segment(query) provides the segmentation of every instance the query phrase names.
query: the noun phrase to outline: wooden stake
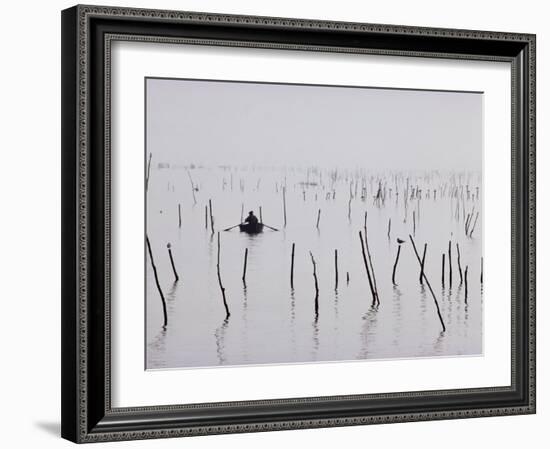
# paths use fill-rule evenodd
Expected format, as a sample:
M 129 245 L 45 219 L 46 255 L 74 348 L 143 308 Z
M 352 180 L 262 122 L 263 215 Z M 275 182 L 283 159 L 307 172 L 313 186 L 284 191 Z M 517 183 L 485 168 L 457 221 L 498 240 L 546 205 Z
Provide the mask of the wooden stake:
M 335 265 L 335 290 L 339 289 L 338 288 L 338 252 L 336 248 L 334 253 L 335 259 L 334 258 Z
M 377 285 L 374 268 L 373 267 L 371 255 L 368 242 L 367 221 L 367 211 L 365 211 L 364 220 L 364 233 L 365 245 L 367 253 L 369 264 L 370 271 L 372 276 L 374 288 L 376 296 L 377 304 L 379 305 L 380 303 L 378 293 Z
M 391 231 L 391 218 L 389 218 L 388 224 L 388 228 L 387 235 L 388 239 L 390 239 Z
M 259 206 L 260 223 L 263 223 L 262 210 L 262 206 Z
M 244 217 L 244 203 L 242 203 L 241 206 L 241 214 L 240 223 L 243 223 Z
M 400 254 L 401 248 L 401 244 L 398 244 L 398 250 L 394 264 L 392 274 L 392 281 L 393 285 L 397 285 L 395 281 L 395 278 L 397 266 Z
M 194 202 L 194 206 L 197 203 L 195 193 L 195 186 L 192 178 L 190 173 L 188 169 L 186 167 L 186 171 L 190 182 L 192 193 L 193 198 Z
M 214 234 L 214 220 L 213 216 L 212 203 L 211 199 L 209 199 L 209 213 L 210 217 L 211 233 Z
M 480 270 L 480 283 L 483 284 L 483 257 L 481 257 Z
M 471 238 L 474 231 L 478 220 L 479 214 L 479 212 L 476 212 L 476 215 L 474 223 L 471 230 L 469 234 L 469 238 L 470 236 Z
M 318 311 L 319 307 L 318 303 L 319 291 L 317 275 L 316 268 L 316 263 L 313 255 L 311 251 L 309 251 L 313 267 L 313 272 L 315 291 L 315 313 L 316 319 L 318 316 Z
M 420 284 L 423 284 L 424 270 L 426 253 L 427 249 L 427 243 L 425 243 L 424 246 L 422 258 L 421 263 L 420 276 L 419 278 Z
M 363 259 L 367 274 L 369 285 L 371 291 L 372 297 L 372 306 L 374 306 L 375 305 L 377 300 L 370 272 L 364 245 L 362 233 L 360 230 L 359 233 Z
M 446 331 L 446 328 L 443 321 L 440 310 L 438 302 L 431 286 L 428 279 L 427 278 L 425 273 L 423 273 L 423 277 L 432 295 L 436 308 L 438 316 L 444 332 Z M 412 244 L 416 257 L 419 263 L 421 264 L 421 261 L 417 251 L 415 243 L 411 235 L 409 235 L 410 240 Z
M 316 228 L 319 229 L 320 218 L 321 214 L 321 209 L 319 209 L 318 212 L 317 217 Z
M 220 232 L 218 232 L 217 237 L 217 274 L 219 285 L 222 295 L 223 302 L 226 312 L 226 319 L 230 318 L 230 314 L 226 299 L 225 289 L 222 283 L 220 269 L 220 254 L 221 250 L 220 239 Z
M 147 235 L 146 237 L 146 241 L 149 255 L 154 274 L 156 285 L 161 298 L 163 308 L 164 322 L 163 327 L 165 328 L 167 325 L 167 311 L 165 298 L 160 285 L 156 266 L 154 262 L 153 256 L 150 243 Z
M 245 249 L 244 258 L 244 262 L 242 278 L 243 283 L 247 284 L 246 283 L 246 278 L 247 264 L 248 252 L 248 248 Z
M 294 289 L 294 269 L 295 249 L 295 243 L 292 244 L 291 263 L 291 268 L 290 281 L 291 289 Z
M 175 278 L 175 282 L 178 282 L 179 278 L 178 274 L 176 270 L 174 262 L 173 257 L 171 250 L 171 245 L 169 242 L 167 245 L 169 256 L 171 264 Z
M 442 265 L 441 278 L 442 286 L 445 287 L 444 275 L 445 273 L 445 253 L 443 253 L 442 256 Z
M 209 206 L 205 205 L 205 229 L 208 229 L 208 207 Z
M 178 203 L 178 210 L 179 224 L 179 228 L 181 228 L 181 204 Z

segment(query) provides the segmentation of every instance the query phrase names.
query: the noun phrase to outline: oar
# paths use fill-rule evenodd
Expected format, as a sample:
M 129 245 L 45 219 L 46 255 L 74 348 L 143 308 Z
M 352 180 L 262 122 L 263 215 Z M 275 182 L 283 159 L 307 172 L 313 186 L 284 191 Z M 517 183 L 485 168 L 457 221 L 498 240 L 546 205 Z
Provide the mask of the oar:
M 264 226 L 270 229 L 275 231 L 279 231 L 279 229 L 277 229 L 268 225 L 264 223 L 263 226 Z
M 237 227 L 241 225 L 240 224 L 236 224 L 238 225 L 235 225 L 226 229 L 222 230 L 225 231 L 223 232 L 228 231 Z

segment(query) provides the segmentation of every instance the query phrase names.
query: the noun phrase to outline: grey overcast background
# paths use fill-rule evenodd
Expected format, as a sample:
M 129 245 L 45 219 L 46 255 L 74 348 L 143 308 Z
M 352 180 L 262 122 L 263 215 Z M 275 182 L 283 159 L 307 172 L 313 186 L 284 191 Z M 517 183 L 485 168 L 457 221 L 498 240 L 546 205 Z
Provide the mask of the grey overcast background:
M 147 134 L 147 149 L 155 153 L 155 159 L 173 164 L 233 164 L 338 167 L 360 167 L 376 170 L 452 169 L 480 170 L 482 157 L 483 95 L 479 93 L 353 88 L 303 85 L 268 84 L 147 78 L 146 82 L 148 123 Z

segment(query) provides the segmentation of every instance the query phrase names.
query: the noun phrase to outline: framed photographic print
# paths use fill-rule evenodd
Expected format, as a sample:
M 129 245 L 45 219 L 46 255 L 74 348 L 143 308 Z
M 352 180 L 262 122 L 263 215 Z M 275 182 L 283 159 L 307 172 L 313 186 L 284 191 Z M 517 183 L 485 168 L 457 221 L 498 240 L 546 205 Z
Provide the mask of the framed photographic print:
M 91 6 L 76 6 L 62 12 L 62 245 L 62 436 L 76 443 L 535 413 L 535 35 Z

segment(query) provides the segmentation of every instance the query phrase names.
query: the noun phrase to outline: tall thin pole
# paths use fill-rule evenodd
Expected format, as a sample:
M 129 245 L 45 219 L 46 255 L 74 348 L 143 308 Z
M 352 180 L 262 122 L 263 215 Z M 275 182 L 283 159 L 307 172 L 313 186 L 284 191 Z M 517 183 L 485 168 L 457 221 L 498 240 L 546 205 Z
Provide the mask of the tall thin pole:
M 446 331 L 446 328 L 443 321 L 440 310 L 438 302 L 431 286 L 428 279 L 427 278 L 425 273 L 423 273 L 423 277 L 432 295 L 436 308 L 438 316 L 444 332 Z M 421 261 L 417 251 L 415 243 L 411 235 L 409 235 L 410 240 L 412 244 L 416 257 L 419 263 L 421 263 Z
M 169 242 L 167 245 L 169 256 L 171 264 L 175 278 L 175 282 L 178 282 L 179 278 L 178 273 L 177 273 L 171 249 L 171 245 Z
M 314 286 L 315 288 L 315 316 L 317 319 L 319 312 L 319 303 L 318 305 L 319 291 L 318 280 L 317 276 L 316 263 L 313 255 L 311 251 L 309 251 L 313 267 Z
M 243 271 L 242 278 L 243 283 L 246 283 L 246 278 L 247 264 L 248 252 L 248 248 L 245 248 L 244 259 Z
M 316 228 L 319 229 L 319 226 L 321 214 L 321 209 L 319 209 L 318 212 L 317 217 Z
M 339 278 L 338 271 L 338 251 L 339 250 L 335 249 L 334 254 L 335 272 L 335 290 L 339 289 L 338 288 L 338 280 L 339 282 L 338 276 Z
M 212 201 L 213 200 L 209 199 L 209 209 L 210 217 L 211 233 L 214 234 L 214 222 L 212 206 Z
M 421 262 L 420 275 L 420 279 L 419 277 L 420 284 L 423 284 L 424 270 L 426 253 L 427 249 L 427 243 L 425 243 L 424 246 L 422 258 Z
M 367 259 L 362 233 L 360 230 L 359 233 L 363 259 L 367 274 L 369 285 L 371 291 L 372 297 L 372 305 L 373 307 L 376 303 L 377 299 L 376 300 L 376 295 L 373 284 Z
M 167 327 L 167 311 L 165 298 L 160 285 L 156 266 L 154 262 L 153 256 L 150 243 L 147 235 L 146 238 L 146 242 L 151 263 L 157 288 L 161 298 L 163 309 L 164 320 L 163 327 Z
M 397 266 L 400 254 L 401 248 L 401 244 L 398 244 L 398 250 L 394 264 L 392 274 L 392 281 L 393 285 L 397 285 L 395 281 L 395 278 Z
M 220 269 L 220 255 L 221 251 L 220 238 L 220 232 L 218 232 L 217 237 L 217 274 L 219 286 L 222 294 L 223 303 L 226 311 L 226 319 L 229 318 L 230 314 L 226 299 L 225 288 L 222 283 Z
M 291 261 L 291 266 L 290 281 L 291 289 L 294 289 L 294 269 L 295 249 L 295 243 L 292 244 Z
M 443 253 L 442 256 L 442 263 L 441 278 L 442 286 L 445 287 L 445 279 L 444 281 L 445 273 L 445 253 Z

